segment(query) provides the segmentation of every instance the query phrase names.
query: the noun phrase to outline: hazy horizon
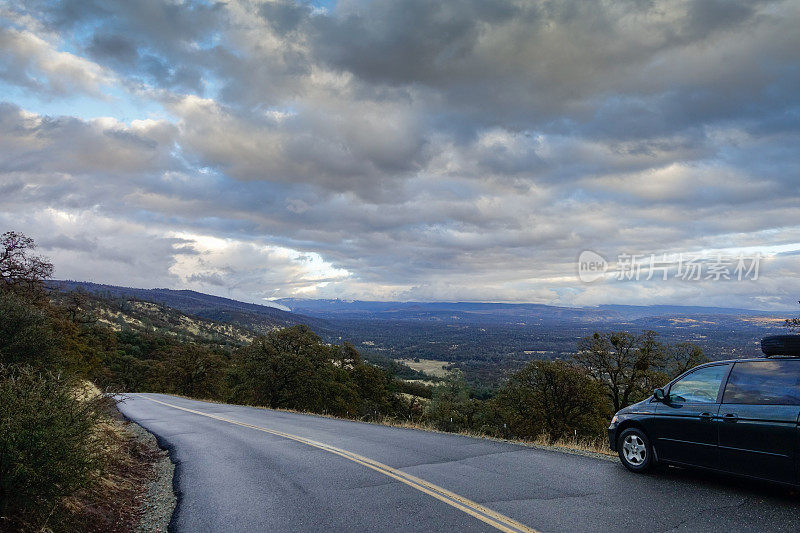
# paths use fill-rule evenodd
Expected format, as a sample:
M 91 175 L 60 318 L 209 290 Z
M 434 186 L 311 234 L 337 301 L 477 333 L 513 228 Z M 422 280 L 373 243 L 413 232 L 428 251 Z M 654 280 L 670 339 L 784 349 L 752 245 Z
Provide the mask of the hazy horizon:
M 138 287 L 119 285 L 112 285 L 116 287 L 146 290 L 165 290 L 174 291 L 189 290 L 208 295 L 257 305 L 262 305 L 288 311 L 293 310 L 280 302 L 284 300 L 307 301 L 339 301 L 345 303 L 352 303 L 359 302 L 363 303 L 440 304 L 535 305 L 541 305 L 574 309 L 597 309 L 605 307 L 667 307 L 690 308 L 726 309 L 770 313 L 787 313 L 786 317 L 794 316 L 791 309 L 787 310 L 745 308 L 714 306 L 671 304 L 661 304 L 657 303 L 649 304 L 602 304 L 579 306 L 543 304 L 535 302 L 513 301 L 463 300 L 376 300 L 345 298 L 340 297 L 332 298 L 304 297 L 283 297 L 272 299 L 250 300 L 238 298 L 233 295 L 178 287 L 156 286 Z M 103 285 L 111 285 L 84 280 L 54 279 L 53 283 L 71 283 Z

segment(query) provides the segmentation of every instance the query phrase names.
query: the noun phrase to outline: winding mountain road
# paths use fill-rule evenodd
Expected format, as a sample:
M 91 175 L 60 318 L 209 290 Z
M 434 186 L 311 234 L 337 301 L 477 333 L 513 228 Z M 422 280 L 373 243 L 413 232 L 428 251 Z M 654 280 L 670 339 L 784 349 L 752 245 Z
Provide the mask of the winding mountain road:
M 631 474 L 615 461 L 463 436 L 382 426 L 279 411 L 197 401 L 161 394 L 130 394 L 118 403 L 123 414 L 155 434 L 177 464 L 175 484 L 180 498 L 171 526 L 178 532 L 335 531 L 752 531 L 800 531 L 800 498 L 787 489 L 672 468 L 649 476 Z

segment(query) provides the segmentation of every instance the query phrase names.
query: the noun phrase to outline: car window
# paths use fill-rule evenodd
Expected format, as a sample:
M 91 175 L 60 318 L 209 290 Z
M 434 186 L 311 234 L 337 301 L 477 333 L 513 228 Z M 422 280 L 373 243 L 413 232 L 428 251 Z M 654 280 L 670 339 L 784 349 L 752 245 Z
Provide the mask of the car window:
M 744 362 L 735 364 L 728 381 L 724 394 L 723 403 L 738 404 L 771 405 L 800 405 L 800 360 L 776 360 L 772 361 Z
M 718 392 L 729 365 L 715 365 L 708 367 L 704 367 L 696 370 L 685 376 L 671 386 L 669 398 L 670 402 L 683 403 L 716 403 Z

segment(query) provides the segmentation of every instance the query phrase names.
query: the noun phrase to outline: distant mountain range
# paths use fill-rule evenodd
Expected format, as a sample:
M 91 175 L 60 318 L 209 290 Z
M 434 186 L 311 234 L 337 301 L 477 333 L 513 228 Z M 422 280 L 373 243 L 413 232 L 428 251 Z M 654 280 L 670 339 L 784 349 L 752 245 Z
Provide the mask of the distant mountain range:
M 229 322 L 242 320 L 247 317 L 250 321 L 268 326 L 283 326 L 301 323 L 312 325 L 330 326 L 328 320 L 347 319 L 365 319 L 472 323 L 539 324 L 564 323 L 564 321 L 588 323 L 621 323 L 649 318 L 713 316 L 756 317 L 784 317 L 785 313 L 734 308 L 655 305 L 649 306 L 611 305 L 577 308 L 535 304 L 468 302 L 407 302 L 328 299 L 303 299 L 287 298 L 275 300 L 277 306 L 248 303 L 189 290 L 176 290 L 163 288 L 145 289 L 76 281 L 60 280 L 48 282 L 51 287 L 64 291 L 80 288 L 86 291 L 111 297 L 123 297 L 158 303 L 198 317 Z
M 764 335 L 785 332 L 785 313 L 731 308 L 656 305 L 652 306 L 609 305 L 575 308 L 530 304 L 455 302 L 387 302 L 326 299 L 283 299 L 273 302 L 289 311 L 270 306 L 242 302 L 189 290 L 141 289 L 72 281 L 53 281 L 49 286 L 66 292 L 77 288 L 106 297 L 153 302 L 202 319 L 231 324 L 258 333 L 296 324 L 307 324 L 328 342 L 350 341 L 367 357 L 377 361 L 418 358 L 449 362 L 458 366 L 476 383 L 494 383 L 529 360 L 541 358 L 568 358 L 575 350 L 579 339 L 596 331 L 655 331 L 667 342 L 690 342 L 700 345 L 712 359 L 752 356 L 760 353 L 759 341 Z
M 491 303 L 471 302 L 392 302 L 326 299 L 298 299 L 287 298 L 276 300 L 278 304 L 298 314 L 322 318 L 345 318 L 349 319 L 368 318 L 390 320 L 410 320 L 465 321 L 473 323 L 525 323 L 538 324 L 568 321 L 591 322 L 622 322 L 650 317 L 739 316 L 781 317 L 786 313 L 781 313 L 732 308 L 657 305 L 649 306 L 616 305 L 576 308 L 534 304 Z

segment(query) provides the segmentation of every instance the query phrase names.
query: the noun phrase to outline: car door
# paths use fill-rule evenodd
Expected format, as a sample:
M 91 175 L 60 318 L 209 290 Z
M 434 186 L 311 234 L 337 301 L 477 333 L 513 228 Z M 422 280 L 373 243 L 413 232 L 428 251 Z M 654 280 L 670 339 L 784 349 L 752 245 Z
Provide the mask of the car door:
M 697 368 L 672 383 L 667 392 L 665 400 L 657 407 L 654 421 L 655 447 L 657 457 L 662 460 L 684 464 L 719 469 L 717 417 L 723 384 L 730 366 L 729 362 Z
M 730 374 L 719 413 L 720 418 L 719 431 L 720 461 L 723 469 L 735 473 L 789 483 L 797 482 L 796 461 L 798 446 L 798 417 L 800 413 L 800 360 L 790 359 L 778 360 L 739 362 L 735 364 Z

